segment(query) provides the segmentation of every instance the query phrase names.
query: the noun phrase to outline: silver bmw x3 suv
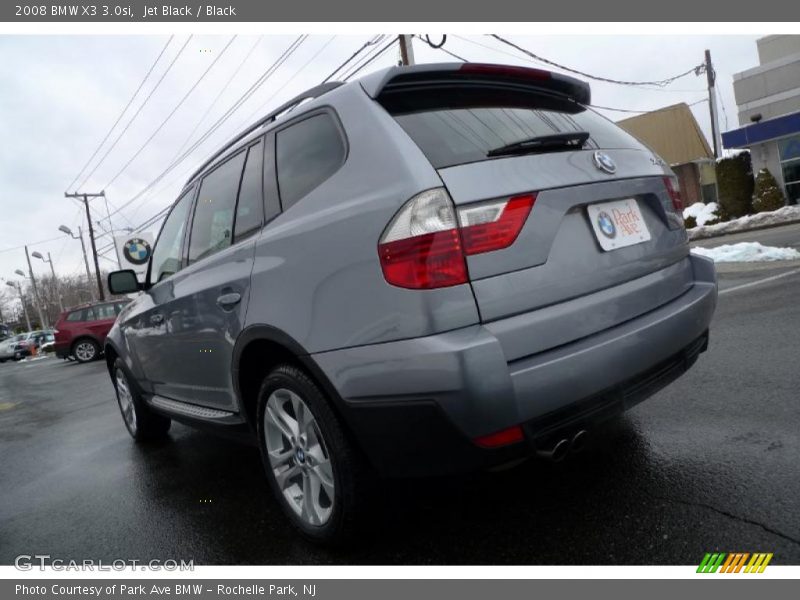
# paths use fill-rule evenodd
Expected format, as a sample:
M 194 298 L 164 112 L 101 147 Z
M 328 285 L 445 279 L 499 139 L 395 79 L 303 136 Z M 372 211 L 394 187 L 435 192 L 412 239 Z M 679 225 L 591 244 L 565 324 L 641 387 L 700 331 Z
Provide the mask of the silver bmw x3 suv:
M 590 88 L 579 80 L 541 70 L 488 64 L 430 64 L 389 68 L 348 83 L 330 83 L 311 89 L 254 124 L 208 159 L 189 180 L 163 223 L 143 283 L 130 270 L 111 273 L 108 286 L 116 293 L 142 292 L 122 311 L 106 341 L 105 354 L 125 424 L 136 441 L 165 436 L 172 420 L 240 433 L 259 443 L 268 480 L 287 516 L 307 537 L 332 542 L 353 534 L 373 477 L 434 475 L 504 465 L 538 453 L 557 460 L 583 444 L 588 431 L 648 397 L 684 373 L 705 349 L 718 291 L 712 262 L 689 253 L 677 178 L 657 155 L 590 108 Z

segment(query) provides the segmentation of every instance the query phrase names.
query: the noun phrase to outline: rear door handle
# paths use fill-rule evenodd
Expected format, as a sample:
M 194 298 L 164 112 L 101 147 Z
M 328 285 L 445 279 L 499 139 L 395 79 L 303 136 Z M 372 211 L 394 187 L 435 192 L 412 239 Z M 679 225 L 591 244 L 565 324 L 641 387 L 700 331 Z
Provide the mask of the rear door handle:
M 149 319 L 151 323 L 152 324 L 157 325 L 163 323 L 165 317 L 161 314 L 156 313 L 156 314 L 151 315 Z
M 230 310 L 237 304 L 241 301 L 241 294 L 235 292 L 231 292 L 222 295 L 217 298 L 217 304 L 224 310 Z

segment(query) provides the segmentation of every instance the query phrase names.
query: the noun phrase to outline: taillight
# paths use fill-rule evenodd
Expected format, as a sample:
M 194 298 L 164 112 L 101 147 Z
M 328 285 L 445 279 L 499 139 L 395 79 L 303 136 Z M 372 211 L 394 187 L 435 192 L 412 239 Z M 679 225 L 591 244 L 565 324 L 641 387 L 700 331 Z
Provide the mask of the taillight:
M 463 284 L 468 280 L 465 260 L 458 231 L 455 210 L 445 189 L 439 188 L 420 193 L 409 201 L 392 220 L 379 241 L 379 254 L 384 277 L 388 283 L 401 287 L 415 289 L 430 289 Z
M 676 212 L 682 213 L 684 207 L 683 206 L 679 182 L 676 176 L 664 176 L 663 180 L 669 196 Z
M 535 202 L 536 194 L 531 194 L 459 207 L 457 211 L 445 189 L 438 188 L 422 192 L 407 202 L 386 228 L 379 242 L 379 254 L 384 277 L 389 284 L 412 289 L 430 289 L 462 284 L 468 281 L 465 256 L 498 250 L 508 247 L 516 240 Z
M 465 63 L 460 66 L 459 71 L 466 74 L 501 76 L 542 81 L 552 79 L 552 73 L 546 70 L 526 67 L 494 64 L 476 63 Z
M 488 435 L 476 438 L 472 441 L 477 445 L 484 448 L 495 448 L 520 442 L 524 439 L 524 434 L 522 428 L 518 424 L 513 426 Z
M 478 204 L 458 208 L 459 221 L 465 254 L 472 255 L 502 249 L 511 245 L 517 238 L 528 216 L 535 201 L 536 195 L 524 195 L 505 200 Z

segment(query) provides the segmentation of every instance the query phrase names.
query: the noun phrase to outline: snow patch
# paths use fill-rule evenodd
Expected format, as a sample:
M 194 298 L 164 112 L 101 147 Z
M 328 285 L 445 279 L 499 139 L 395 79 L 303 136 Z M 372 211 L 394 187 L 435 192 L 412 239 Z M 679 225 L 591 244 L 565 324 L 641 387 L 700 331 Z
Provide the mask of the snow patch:
M 689 239 L 692 240 L 768 226 L 800 221 L 800 205 L 784 206 L 778 210 L 753 214 L 729 221 L 713 225 L 701 226 L 698 219 L 698 226 L 688 230 Z M 685 210 L 693 208 L 697 204 L 693 204 Z
M 683 209 L 683 218 L 694 217 L 698 226 L 704 226 L 707 222 L 718 218 L 716 212 L 718 208 L 718 204 L 714 202 L 706 204 L 701 202 L 697 202 Z
M 713 248 L 706 248 L 696 247 L 690 250 L 696 254 L 710 258 L 715 262 L 763 262 L 800 259 L 800 252 L 792 248 L 784 248 L 765 246 L 757 242 L 739 242 L 741 243 L 723 245 Z

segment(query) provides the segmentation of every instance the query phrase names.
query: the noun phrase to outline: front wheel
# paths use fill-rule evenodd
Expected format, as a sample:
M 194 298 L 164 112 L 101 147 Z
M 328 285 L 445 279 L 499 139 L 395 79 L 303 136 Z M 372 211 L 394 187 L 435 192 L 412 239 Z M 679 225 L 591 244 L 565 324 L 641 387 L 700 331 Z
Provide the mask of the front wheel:
M 137 441 L 162 438 L 166 436 L 171 424 L 171 419 L 153 412 L 145 403 L 141 396 L 131 383 L 122 365 L 122 360 L 116 359 L 114 366 L 113 376 L 115 389 L 119 407 L 126 427 L 130 435 Z
M 369 484 L 368 468 L 358 450 L 353 446 L 324 394 L 306 373 L 289 364 L 277 367 L 265 379 L 260 389 L 258 403 L 258 431 L 262 458 L 270 485 L 283 510 L 301 533 L 315 541 L 327 543 L 344 543 L 354 537 Z

